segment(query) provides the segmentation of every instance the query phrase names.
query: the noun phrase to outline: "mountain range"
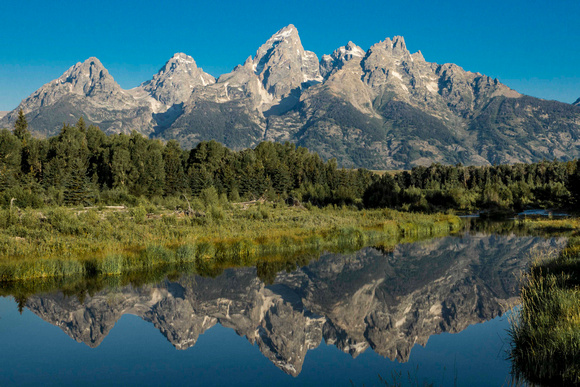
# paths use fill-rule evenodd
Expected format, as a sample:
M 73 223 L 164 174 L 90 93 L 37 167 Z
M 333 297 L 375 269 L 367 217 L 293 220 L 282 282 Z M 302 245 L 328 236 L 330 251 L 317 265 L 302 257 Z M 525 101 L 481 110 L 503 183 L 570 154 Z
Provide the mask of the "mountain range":
M 534 162 L 545 158 L 572 159 L 580 156 L 580 99 L 573 104 L 545 100 L 523 95 L 490 77 L 465 70 L 454 64 L 439 64 L 427 62 L 420 51 L 411 53 L 400 35 L 377 43 L 365 51 L 351 41 L 319 59 L 315 53 L 304 50 L 296 27 L 289 25 L 274 34 L 251 56 L 227 74 L 215 78 L 201 69 L 192 57 L 178 52 L 150 80 L 131 90 L 123 90 L 98 59 L 93 57 L 73 66 L 57 79 L 46 84 L 20 103 L 17 108 L 0 119 L 0 127 L 12 127 L 20 108 L 26 113 L 31 131 L 37 136 L 51 136 L 58 133 L 64 122 L 75 123 L 81 116 L 107 133 L 127 133 L 134 130 L 146 136 L 177 140 L 187 149 L 204 140 L 216 140 L 235 150 L 254 146 L 263 141 L 293 142 L 319 153 L 324 159 L 335 158 L 341 166 L 380 169 L 398 169 L 437 162 L 455 164 L 484 165 L 496 163 Z
M 278 272 L 273 284 L 265 284 L 258 276 L 260 269 L 250 268 L 228 269 L 215 278 L 189 276 L 155 285 L 118 287 L 88 294 L 81 300 L 74 296 L 66 296 L 61 292 L 31 296 L 26 303 L 27 308 L 44 320 L 59 327 L 72 338 L 93 348 L 99 346 L 123 315 L 133 314 L 154 325 L 176 349 L 183 350 L 193 347 L 203 333 L 217 324 L 232 329 L 252 343 L 281 370 L 295 377 L 301 372 L 307 353 L 321 344 L 322 340 L 355 357 L 369 349 L 384 357 L 403 362 L 409 361 L 412 348 L 417 344 L 425 346 L 430 336 L 444 332 L 457 333 L 473 324 L 487 321 L 509 310 L 517 300 L 518 288 L 517 277 L 529 262 L 528 255 L 538 249 L 561 249 L 565 243 L 565 238 L 555 239 L 475 234 L 467 237 L 451 237 L 430 241 L 396 246 L 390 253 L 369 247 L 349 255 L 326 254 L 304 267 Z

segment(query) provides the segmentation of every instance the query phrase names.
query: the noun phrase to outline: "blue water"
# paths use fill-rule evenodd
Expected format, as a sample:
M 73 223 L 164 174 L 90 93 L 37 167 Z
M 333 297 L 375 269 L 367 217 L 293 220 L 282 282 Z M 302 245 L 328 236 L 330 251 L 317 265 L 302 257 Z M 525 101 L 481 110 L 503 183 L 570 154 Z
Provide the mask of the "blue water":
M 391 253 L 369 247 L 350 255 L 326 254 L 306 266 L 279 271 L 273 284 L 264 283 L 257 268 L 228 269 L 215 278 L 187 276 L 154 284 L 94 290 L 81 300 L 57 291 L 29 296 L 20 315 L 13 297 L 0 297 L 0 386 L 21 385 L 231 385 L 266 386 L 277 385 L 372 386 L 377 385 L 494 386 L 509 385 L 510 379 L 508 323 L 509 308 L 517 299 L 517 278 L 528 263 L 532 250 L 548 248 L 561 248 L 565 242 L 560 239 L 474 234 L 397 246 Z M 365 349 L 353 358 L 348 352 L 354 348 Z M 395 361 L 378 354 L 388 352 Z
M 408 363 L 401 363 L 380 357 L 369 348 L 355 359 L 333 346 L 322 343 L 319 347 L 308 352 L 302 371 L 298 377 L 287 375 L 277 368 L 243 337 L 237 336 L 233 330 L 217 325 L 202 334 L 195 346 L 179 352 L 149 323 L 135 316 L 124 315 L 99 347 L 93 349 L 72 340 L 57 327 L 53 326 L 26 309 L 20 316 L 15 302 L 10 298 L 0 298 L 0 342 L 2 346 L 0 385 L 157 385 L 180 384 L 210 385 L 350 385 L 351 380 L 355 385 L 380 385 L 379 375 L 391 383 L 394 378 L 404 384 L 429 383 L 446 386 L 454 384 L 468 386 L 495 386 L 508 384 L 510 364 L 506 359 L 508 321 L 505 315 L 483 323 L 473 325 L 457 334 L 444 333 L 431 336 L 426 346 L 414 345 Z

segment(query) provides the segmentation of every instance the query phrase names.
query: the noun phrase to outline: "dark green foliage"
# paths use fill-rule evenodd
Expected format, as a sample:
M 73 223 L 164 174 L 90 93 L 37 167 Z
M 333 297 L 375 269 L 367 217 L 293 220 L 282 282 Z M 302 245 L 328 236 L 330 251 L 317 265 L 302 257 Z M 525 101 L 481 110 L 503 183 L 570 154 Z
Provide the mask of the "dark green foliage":
M 567 187 L 571 194 L 575 205 L 578 206 L 580 205 L 580 163 L 577 159 L 574 171 L 570 176 L 568 180 L 568 187 Z
M 68 205 L 87 205 L 91 204 L 87 175 L 87 167 L 86 162 L 80 159 L 73 159 L 71 162 L 71 169 L 70 173 L 65 180 L 64 203 Z
M 174 140 L 170 140 L 166 145 L 163 151 L 163 160 L 165 168 L 165 185 L 164 189 L 165 195 L 178 195 L 184 192 L 186 186 L 185 183 L 185 175 L 183 165 L 183 152 L 180 147 L 178 142 Z
M 498 209 L 520 210 L 529 207 L 570 207 L 573 199 L 580 203 L 580 177 L 576 162 L 545 161 L 534 164 L 501 165 L 490 167 L 467 167 L 436 164 L 381 177 L 364 169 L 355 170 L 339 169 L 335 158 L 326 162 L 319 156 L 293 144 L 262 142 L 256 148 L 235 152 L 216 141 L 202 142 L 188 152 L 183 150 L 174 139 L 164 144 L 158 140 L 145 138 L 136 132 L 107 136 L 93 125 L 87 126 L 82 116 L 74 126 L 64 124 L 59 135 L 46 140 L 35 139 L 25 133 L 26 119 L 23 114 L 19 124 L 19 136 L 6 130 L 0 131 L 0 204 L 7 207 L 13 197 L 19 207 L 66 204 L 70 205 L 115 204 L 138 205 L 141 197 L 151 200 L 161 197 L 197 197 L 211 188 L 220 199 L 253 200 L 261 198 L 296 205 L 353 205 L 357 207 L 392 207 L 415 211 Z M 389 110 L 392 122 L 412 115 L 405 113 L 407 106 L 389 102 L 383 108 Z M 338 115 L 347 114 L 343 107 L 328 107 Z M 323 105 L 333 101 L 331 95 L 316 102 Z M 430 122 L 430 131 L 442 129 L 435 122 Z M 417 116 L 417 130 L 427 124 Z M 411 135 L 420 138 L 432 133 L 428 131 Z M 368 121 L 359 125 L 375 125 Z
M 366 208 L 389 207 L 396 207 L 399 203 L 400 188 L 399 187 L 391 175 L 386 174 L 381 177 L 381 179 L 372 184 L 365 192 L 363 196 L 363 202 Z
M 425 211 L 436 211 L 450 209 L 469 211 L 479 209 L 519 211 L 528 208 L 566 208 L 573 210 L 571 198 L 579 192 L 580 182 L 575 161 L 564 162 L 558 161 L 544 161 L 534 164 L 501 165 L 488 167 L 465 167 L 461 165 L 449 166 L 434 164 L 429 167 L 416 167 L 409 171 L 396 173 L 393 177 L 386 175 L 376 182 L 370 185 L 364 194 L 363 199 L 365 206 L 374 207 L 399 207 L 405 209 Z
M 30 133 L 28 130 L 28 124 L 25 116 L 22 109 L 20 109 L 18 115 L 18 117 L 15 123 L 14 128 L 14 134 L 19 140 L 24 141 L 28 140 L 30 137 Z
M 19 176 L 21 160 L 21 143 L 17 137 L 12 133 L 5 129 L 0 130 L 0 192 L 4 191 L 16 185 Z
M 336 161 L 323 162 L 319 156 L 292 144 L 261 143 L 256 148 L 235 152 L 215 141 L 202 142 L 189 152 L 184 152 L 176 141 L 169 141 L 166 145 L 155 139 L 148 139 L 136 133 L 107 136 L 93 125 L 87 126 L 82 118 L 73 126 L 64 124 L 59 135 L 43 141 L 29 137 L 23 140 L 6 130 L 0 132 L 0 179 L 1 205 L 7 206 L 13 196 L 18 206 L 67 205 L 118 204 L 137 205 L 140 198 L 152 199 L 162 196 L 183 197 L 200 196 L 210 188 L 220 197 L 247 200 L 262 198 L 270 200 L 293 198 L 292 202 L 306 200 L 318 205 L 335 204 L 360 204 L 362 193 L 376 177 L 371 172 L 363 170 L 339 170 Z

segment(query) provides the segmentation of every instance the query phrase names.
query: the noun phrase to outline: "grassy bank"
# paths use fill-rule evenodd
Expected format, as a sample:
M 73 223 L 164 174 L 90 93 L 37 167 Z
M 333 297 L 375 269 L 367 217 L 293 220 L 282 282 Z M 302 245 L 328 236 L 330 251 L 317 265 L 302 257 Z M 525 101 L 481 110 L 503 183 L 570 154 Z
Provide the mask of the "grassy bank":
M 556 257 L 540 257 L 535 261 L 524 279 L 521 290 L 521 307 L 512 323 L 510 332 L 513 339 L 510 355 L 515 376 L 519 379 L 523 379 L 543 385 L 576 385 L 580 383 L 580 221 L 572 219 L 567 220 L 546 220 L 529 222 L 531 227 L 546 229 L 574 230 L 575 236 L 570 238 L 568 246 Z
M 4 210 L 0 215 L 0 281 L 69 276 L 119 275 L 138 270 L 146 270 L 160 266 L 194 266 L 197 272 L 213 268 L 255 264 L 259 258 L 271 257 L 275 261 L 282 257 L 300 252 L 343 251 L 381 242 L 387 245 L 402 241 L 447 234 L 462 227 L 458 217 L 447 215 L 423 215 L 384 210 L 361 211 L 350 208 L 302 208 L 270 203 L 254 203 L 246 206 L 223 203 L 192 212 L 168 210 L 153 206 L 141 206 L 130 208 L 49 208 L 41 210 Z

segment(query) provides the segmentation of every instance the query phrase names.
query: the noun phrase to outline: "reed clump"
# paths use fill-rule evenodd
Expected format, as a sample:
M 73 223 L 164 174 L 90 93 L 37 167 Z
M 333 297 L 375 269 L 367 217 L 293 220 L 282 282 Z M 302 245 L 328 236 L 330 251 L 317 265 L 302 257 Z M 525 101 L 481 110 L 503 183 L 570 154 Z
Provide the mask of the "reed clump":
M 512 338 L 512 346 L 510 352 L 514 376 L 519 380 L 523 379 L 543 385 L 580 385 L 580 237 L 574 237 L 569 240 L 568 246 L 556 257 L 543 257 L 535 261 L 524 278 L 521 290 L 521 305 L 511 323 L 510 334 Z
M 8 217 L 0 217 L 0 281 L 8 281 L 76 275 L 86 276 L 103 275 L 113 276 L 133 271 L 148 270 L 156 266 L 181 266 L 206 268 L 217 262 L 227 267 L 251 265 L 260 257 L 304 251 L 350 251 L 385 240 L 394 241 L 444 235 L 462 229 L 461 220 L 455 216 L 442 214 L 430 215 L 398 212 L 391 210 L 359 210 L 355 208 L 330 206 L 325 208 L 290 207 L 279 203 L 260 203 L 249 208 L 243 208 L 226 203 L 210 202 L 191 213 L 182 210 L 140 205 L 130 208 L 50 208 L 43 210 L 19 210 Z

